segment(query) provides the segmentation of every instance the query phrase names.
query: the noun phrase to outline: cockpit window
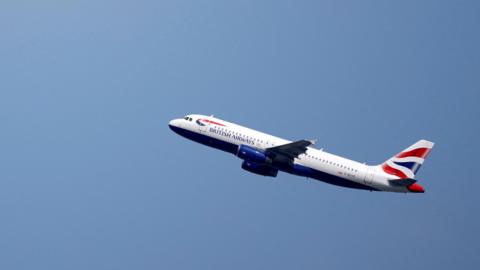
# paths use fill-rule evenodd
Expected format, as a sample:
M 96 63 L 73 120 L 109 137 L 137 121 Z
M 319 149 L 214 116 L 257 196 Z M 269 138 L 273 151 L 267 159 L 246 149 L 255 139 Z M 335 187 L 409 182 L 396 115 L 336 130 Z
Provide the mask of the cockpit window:
M 188 121 L 190 119 L 188 118 L 190 117 L 186 116 L 183 118 Z

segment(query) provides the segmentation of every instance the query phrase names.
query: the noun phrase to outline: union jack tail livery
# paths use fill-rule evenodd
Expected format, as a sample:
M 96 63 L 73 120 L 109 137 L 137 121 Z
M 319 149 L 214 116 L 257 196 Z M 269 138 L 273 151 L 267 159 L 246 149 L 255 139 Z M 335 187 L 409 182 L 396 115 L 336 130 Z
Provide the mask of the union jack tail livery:
M 396 176 L 401 179 L 414 179 L 416 174 L 426 158 L 433 147 L 435 143 L 425 140 L 421 140 L 416 143 L 401 152 L 388 160 L 381 165 L 381 167 L 385 173 L 390 174 L 388 175 Z

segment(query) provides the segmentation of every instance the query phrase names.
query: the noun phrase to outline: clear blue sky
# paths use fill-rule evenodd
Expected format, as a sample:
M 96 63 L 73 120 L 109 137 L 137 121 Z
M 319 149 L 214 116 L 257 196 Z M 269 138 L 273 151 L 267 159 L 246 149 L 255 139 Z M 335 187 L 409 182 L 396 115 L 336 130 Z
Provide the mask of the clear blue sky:
M 117 269 L 480 269 L 479 175 L 478 171 L 480 98 L 480 3 L 476 1 L 173 1 L 1 1 L 0 15 L 0 269 Z M 428 192 L 422 195 L 369 192 L 345 189 L 283 173 L 273 180 L 242 171 L 236 157 L 185 140 L 168 130 L 167 121 L 191 113 L 209 114 L 290 139 L 317 138 L 317 146 L 331 152 L 371 164 L 379 163 L 423 137 L 437 143 L 418 176 Z

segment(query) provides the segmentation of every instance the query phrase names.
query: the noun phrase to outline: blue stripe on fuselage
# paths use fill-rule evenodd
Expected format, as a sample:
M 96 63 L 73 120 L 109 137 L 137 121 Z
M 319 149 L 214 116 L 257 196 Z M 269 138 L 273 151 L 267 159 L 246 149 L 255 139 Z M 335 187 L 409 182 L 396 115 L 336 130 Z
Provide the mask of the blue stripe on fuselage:
M 376 190 L 374 188 L 338 177 L 318 170 L 313 169 L 309 167 L 298 164 L 294 164 L 294 167 L 290 170 L 281 170 L 281 171 L 300 176 L 311 178 L 334 185 L 350 188 L 356 189 L 369 190 Z M 176 133 L 184 137 L 199 143 L 218 149 L 231 153 L 236 155 L 238 150 L 238 146 L 234 144 L 227 142 L 214 138 L 208 136 L 200 133 L 194 132 L 181 128 L 169 125 L 170 129 L 171 129 Z

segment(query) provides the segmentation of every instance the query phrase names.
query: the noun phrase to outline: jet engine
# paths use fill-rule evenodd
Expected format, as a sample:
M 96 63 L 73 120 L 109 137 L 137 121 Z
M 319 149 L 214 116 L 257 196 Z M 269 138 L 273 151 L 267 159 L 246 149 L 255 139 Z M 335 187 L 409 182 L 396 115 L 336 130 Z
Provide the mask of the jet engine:
M 245 160 L 242 164 L 242 168 L 247 171 L 257 174 L 265 176 L 276 177 L 278 173 L 278 170 L 270 166 L 265 164 L 261 164 Z
M 267 163 L 267 164 L 272 162 L 271 161 L 269 157 L 263 152 L 259 150 L 246 145 L 240 145 L 239 149 L 238 150 L 237 156 L 246 161 L 249 161 L 260 164 Z

